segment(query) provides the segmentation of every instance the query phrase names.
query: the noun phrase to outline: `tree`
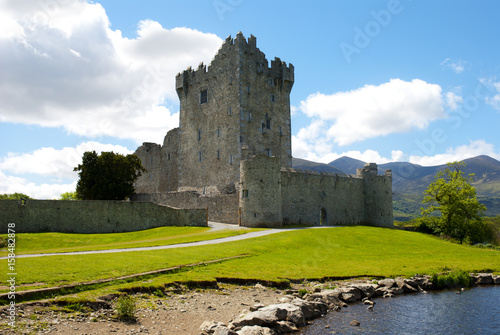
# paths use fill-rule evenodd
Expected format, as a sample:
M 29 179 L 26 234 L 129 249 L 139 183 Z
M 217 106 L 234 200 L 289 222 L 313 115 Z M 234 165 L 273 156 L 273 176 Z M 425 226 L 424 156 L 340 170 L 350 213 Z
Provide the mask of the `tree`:
M 88 200 L 124 200 L 135 192 L 133 184 L 146 170 L 142 165 L 140 159 L 135 155 L 129 155 L 125 156 L 111 152 L 103 152 L 99 156 L 95 151 L 83 153 L 82 163 L 75 167 L 73 171 L 79 171 L 79 179 L 77 183 L 76 193 L 77 199 Z
M 24 200 L 33 199 L 30 197 L 22 193 L 16 193 L 18 192 L 11 194 L 0 194 L 0 201 L 1 199 L 10 200 L 15 200 L 24 199 Z
M 470 243 L 481 242 L 488 230 L 482 219 L 482 214 L 487 208 L 477 200 L 476 191 L 471 184 L 474 174 L 470 174 L 466 177 L 461 169 L 466 164 L 457 162 L 447 163 L 448 167 L 437 173 L 433 181 L 424 192 L 425 196 L 423 202 L 430 205 L 426 208 L 422 208 L 422 214 L 425 216 L 424 221 L 436 234 L 445 234 L 458 240 L 461 244 L 465 241 Z M 441 213 L 436 217 L 428 216 L 436 211 Z
M 59 200 L 77 200 L 78 198 L 76 192 L 76 191 L 74 192 L 66 192 L 60 195 Z

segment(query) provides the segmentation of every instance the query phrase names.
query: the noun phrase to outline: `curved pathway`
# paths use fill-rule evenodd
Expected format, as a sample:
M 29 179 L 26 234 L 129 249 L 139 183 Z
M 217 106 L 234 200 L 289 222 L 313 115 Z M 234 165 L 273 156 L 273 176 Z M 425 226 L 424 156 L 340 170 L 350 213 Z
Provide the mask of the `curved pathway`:
M 309 228 L 291 228 L 289 229 L 271 229 L 255 232 L 250 232 L 245 234 L 217 239 L 186 243 L 158 246 L 127 248 L 117 249 L 97 250 L 70 252 L 56 253 L 29 254 L 16 255 L 16 258 L 40 257 L 53 256 L 78 255 L 93 254 L 116 253 L 123 252 L 156 250 L 171 249 L 206 245 L 211 245 L 242 240 L 269 235 L 275 233 L 291 231 L 301 229 L 311 229 Z M 248 228 L 230 224 L 217 223 L 213 222 L 209 222 L 209 226 L 214 230 L 231 229 L 248 229 Z M 7 257 L 0 257 L 0 259 L 7 259 Z M 313 228 L 324 228 L 322 227 L 310 227 Z

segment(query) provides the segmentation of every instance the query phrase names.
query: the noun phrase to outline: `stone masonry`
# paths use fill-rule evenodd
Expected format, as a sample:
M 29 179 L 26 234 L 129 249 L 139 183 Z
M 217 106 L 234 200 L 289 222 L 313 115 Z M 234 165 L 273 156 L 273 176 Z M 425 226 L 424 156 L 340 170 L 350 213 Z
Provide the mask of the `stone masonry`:
M 166 134 L 163 144 L 145 143 L 135 151 L 148 171 L 136 181 L 136 194 L 131 200 L 151 201 L 176 207 L 191 208 L 208 207 L 209 219 L 249 226 L 280 226 L 284 223 L 335 224 L 371 224 L 379 226 L 392 226 L 392 178 L 389 170 L 384 176 L 378 176 L 376 164 L 370 164 L 359 170 L 356 176 L 327 175 L 293 170 L 291 164 L 290 92 L 294 83 L 294 67 L 276 58 L 269 64 L 263 52 L 259 51 L 255 36 L 246 39 L 240 31 L 235 38 L 227 37 L 209 66 L 200 64 L 196 70 L 189 68 L 176 76 L 175 83 L 180 102 L 180 125 Z

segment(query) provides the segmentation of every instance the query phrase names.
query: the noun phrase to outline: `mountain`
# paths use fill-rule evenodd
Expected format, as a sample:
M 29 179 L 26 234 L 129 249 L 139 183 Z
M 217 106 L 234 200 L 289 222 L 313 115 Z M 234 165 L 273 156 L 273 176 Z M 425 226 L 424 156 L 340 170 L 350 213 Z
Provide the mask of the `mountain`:
M 355 159 L 348 157 L 344 156 L 342 157 L 337 159 L 327 164 L 338 169 L 342 171 L 347 174 L 356 174 L 356 169 L 358 168 L 362 168 L 366 163 L 360 160 Z
M 448 165 L 428 166 L 423 166 L 406 162 L 393 162 L 379 165 L 379 174 L 383 174 L 386 169 L 391 169 L 393 178 L 393 189 L 394 213 L 395 219 L 402 220 L 412 218 L 419 214 L 424 191 L 433 180 L 437 172 L 446 168 Z M 491 216 L 500 215 L 500 161 L 485 155 L 466 159 L 463 161 L 466 165 L 463 170 L 466 175 L 473 173 L 473 185 L 476 189 L 479 200 L 488 208 L 486 215 Z M 357 168 L 362 168 L 365 162 L 347 157 L 342 157 L 327 164 L 316 163 L 311 161 L 297 160 L 297 162 L 302 161 L 301 166 L 296 168 L 320 171 L 335 172 L 326 169 L 325 165 L 348 174 L 355 174 Z
M 303 159 L 296 158 L 292 158 L 292 167 L 295 169 L 308 170 L 312 170 L 320 172 L 326 172 L 340 174 L 345 173 L 341 170 L 327 164 L 319 163 Z

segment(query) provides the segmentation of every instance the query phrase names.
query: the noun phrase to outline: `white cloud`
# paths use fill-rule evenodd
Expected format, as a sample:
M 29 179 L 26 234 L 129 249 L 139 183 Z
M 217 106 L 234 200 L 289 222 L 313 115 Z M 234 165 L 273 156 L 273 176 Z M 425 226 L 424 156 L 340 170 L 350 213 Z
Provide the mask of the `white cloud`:
M 0 169 L 0 194 L 22 193 L 36 199 L 58 199 L 62 193 L 71 192 L 75 191 L 76 187 L 76 181 L 69 184 L 48 184 L 46 183 L 38 185 L 23 178 L 7 175 L 5 175 Z
M 465 69 L 465 66 L 466 62 L 462 60 L 454 60 L 450 58 L 446 58 L 440 65 L 444 67 L 450 68 L 452 70 L 456 73 L 458 74 L 462 73 Z
M 456 93 L 449 91 L 451 92 L 447 92 L 445 96 L 447 106 L 453 111 L 457 109 L 459 104 L 463 103 L 463 99 L 462 96 L 456 94 Z
M 35 0 L 0 2 L 0 44 L 2 76 L 0 76 L 0 122 L 9 122 L 39 125 L 49 127 L 63 127 L 72 133 L 88 136 L 100 136 L 105 135 L 136 140 L 139 144 L 144 141 L 161 142 L 167 130 L 178 125 L 178 115 L 165 106 L 176 105 L 178 100 L 174 85 L 175 75 L 189 66 L 194 66 L 203 61 L 208 63 L 223 41 L 219 37 L 186 28 L 165 29 L 158 22 L 147 20 L 139 23 L 137 37 L 131 39 L 123 37 L 120 31 L 110 29 L 110 22 L 101 4 L 75 0 L 46 2 Z
M 470 141 L 469 144 L 447 149 L 445 153 L 432 156 L 423 156 L 411 155 L 408 160 L 412 163 L 427 166 L 441 165 L 449 162 L 458 161 L 481 155 L 487 155 L 500 161 L 500 152 L 497 152 L 494 145 L 483 140 L 476 140 L 474 141 Z
M 133 152 L 122 146 L 98 143 L 98 142 L 89 141 L 74 147 L 65 147 L 59 150 L 49 147 L 42 148 L 30 153 L 16 154 L 10 153 L 5 157 L 0 158 L 0 193 L 12 193 L 19 192 L 24 193 L 34 198 L 42 199 L 47 198 L 51 199 L 56 198 L 62 193 L 75 190 L 78 176 L 72 169 L 82 162 L 81 161 L 84 152 L 94 150 L 98 153 L 105 151 L 111 151 L 122 154 L 129 154 Z M 22 176 L 25 175 L 39 175 L 45 177 L 51 177 L 43 179 L 54 180 L 52 184 L 46 183 L 38 185 Z
M 496 92 L 498 93 L 491 97 L 487 97 L 485 101 L 496 109 L 500 111 L 500 82 L 491 82 L 490 85 L 492 90 L 496 90 Z
M 389 134 L 407 132 L 414 128 L 424 129 L 431 121 L 445 117 L 443 105 L 442 88 L 438 85 L 428 83 L 419 79 L 415 79 L 409 82 L 398 79 L 392 79 L 388 82 L 378 86 L 366 85 L 361 88 L 347 92 L 340 92 L 329 95 L 318 93 L 310 95 L 300 106 L 301 111 L 314 120 L 320 119 L 324 122 L 322 131 L 315 133 L 315 139 L 324 138 L 332 141 L 340 146 L 348 145 L 358 141 Z M 301 136 L 299 130 L 299 139 L 307 140 Z

